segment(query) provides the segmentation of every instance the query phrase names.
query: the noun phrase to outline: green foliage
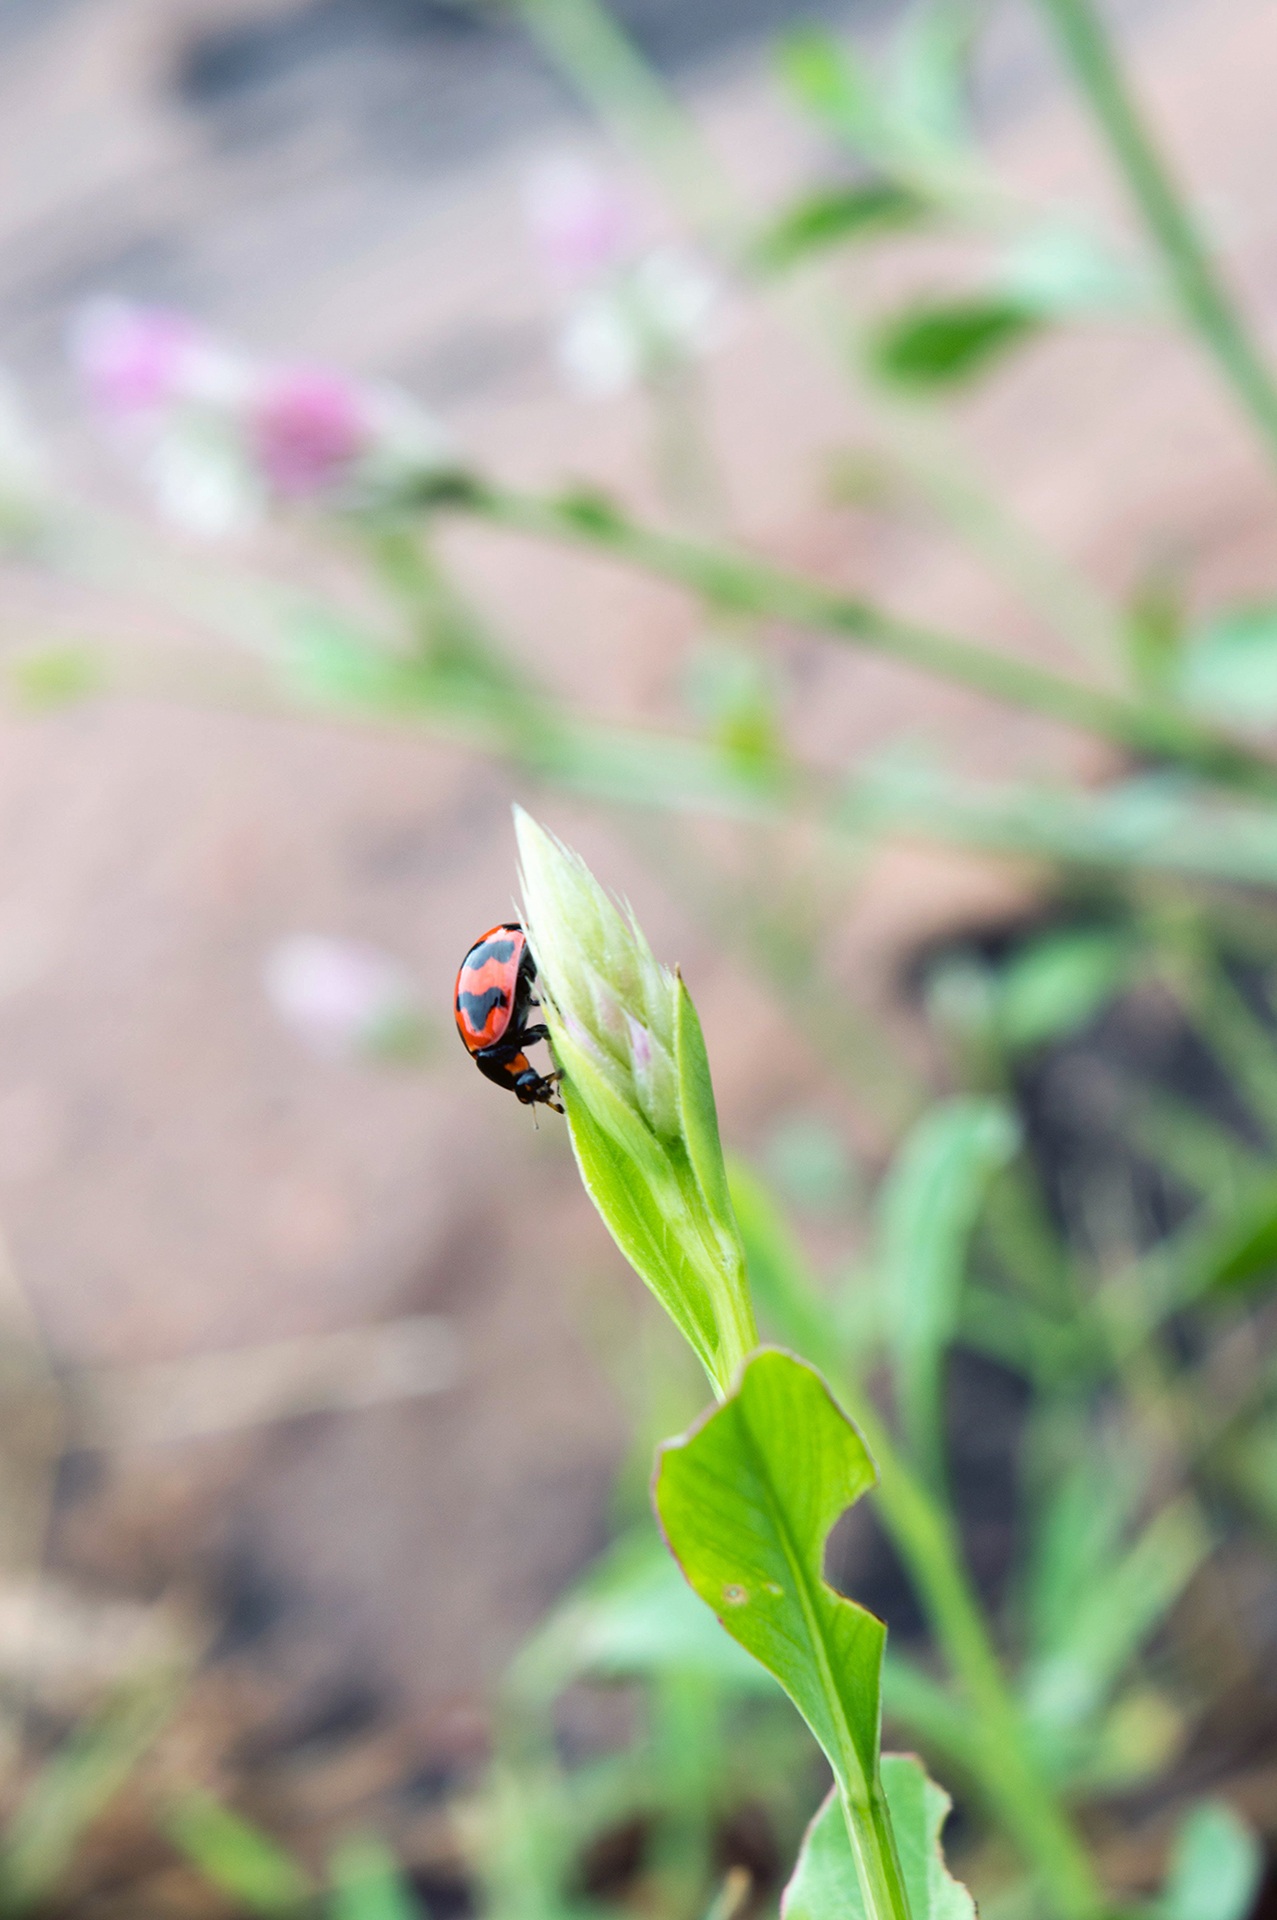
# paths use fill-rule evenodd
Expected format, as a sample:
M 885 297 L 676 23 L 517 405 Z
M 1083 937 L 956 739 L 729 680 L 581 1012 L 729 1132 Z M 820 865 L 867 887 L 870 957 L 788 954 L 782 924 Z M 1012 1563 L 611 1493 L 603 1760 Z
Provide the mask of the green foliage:
M 948 1873 L 941 1847 L 941 1833 L 952 1804 L 950 1797 L 930 1780 L 920 1762 L 912 1755 L 886 1754 L 881 1761 L 882 1780 L 898 1848 L 912 1920 L 977 1920 L 972 1896 Z M 836 1792 L 831 1792 L 809 1827 L 795 1871 L 781 1901 L 781 1920 L 830 1920 L 839 1914 L 863 1920 L 865 1909 L 854 1878 L 847 1829 Z
M 1185 1293 L 1190 1297 L 1216 1293 L 1239 1293 L 1270 1284 L 1277 1274 L 1277 1177 L 1267 1174 L 1248 1184 L 1233 1207 L 1220 1221 L 1208 1221 L 1200 1235 L 1195 1236 L 1183 1264 L 1186 1270 Z
M 204 1792 L 190 1792 L 173 1804 L 164 1823 L 170 1840 L 210 1882 L 254 1914 L 270 1916 L 296 1914 L 313 1898 L 312 1882 L 289 1853 L 259 1829 Z
M 850 242 L 919 225 L 928 216 L 928 203 L 917 193 L 892 181 L 874 181 L 814 191 L 796 200 L 760 234 L 751 247 L 750 261 L 762 274 L 778 274 L 808 259 Z
M 1251 1909 L 1263 1869 L 1263 1850 L 1253 1830 L 1225 1801 L 1208 1800 L 1198 1803 L 1185 1818 L 1176 1835 L 1166 1885 L 1155 1909 L 1156 1920 L 1245 1920 Z
M 1277 720 L 1277 605 L 1257 604 L 1222 613 L 1188 639 L 1181 653 L 1177 692 L 1186 703 L 1241 726 L 1262 728 Z
M 49 646 L 11 656 L 7 664 L 9 686 L 16 703 L 32 711 L 45 711 L 76 704 L 105 689 L 107 679 L 104 661 L 88 649 L 71 646 Z
M 969 383 L 1042 330 L 1042 314 L 1026 301 L 1006 295 L 989 294 L 965 298 L 914 302 L 875 324 L 865 343 L 866 365 L 882 382 L 912 391 L 932 392 Z
M 331 1891 L 327 1906 L 329 1920 L 420 1920 L 421 1910 L 410 1891 L 391 1850 L 373 1834 L 348 1836 L 332 1853 L 329 1871 Z
M 719 1393 L 726 1393 L 755 1336 L 738 1230 L 731 1207 L 707 1057 L 698 1018 L 683 982 L 657 965 L 634 919 L 623 915 L 576 858 L 520 811 L 516 815 L 524 881 L 525 919 L 534 951 L 575 1154 L 587 1191 L 619 1247 L 689 1340 Z
M 827 32 L 816 28 L 803 28 L 790 33 L 778 46 L 777 57 L 781 75 L 801 107 L 836 133 L 854 151 L 873 150 L 881 136 L 881 124 L 872 80 L 850 48 Z
M 1140 314 L 1154 304 L 1154 294 L 1145 277 L 1091 233 L 1073 223 L 1054 219 L 1040 223 L 1019 237 L 1003 254 L 996 279 L 1001 292 L 1047 319 L 1060 321 L 1106 314 Z
M 878 1277 L 902 1423 L 915 1454 L 934 1479 L 942 1477 L 943 1359 L 957 1332 L 968 1243 L 977 1222 L 989 1180 L 1015 1151 L 1018 1137 L 1014 1121 L 1001 1103 L 967 1096 L 936 1105 L 923 1117 L 898 1153 L 879 1198 Z
M 8 1822 L 0 1842 L 0 1913 L 18 1915 L 41 1905 L 56 1889 L 91 1824 L 106 1810 L 157 1738 L 178 1702 L 179 1676 L 159 1672 L 123 1686 L 95 1715 L 86 1721 L 40 1769 Z
M 887 1816 L 878 1775 L 881 1664 L 886 1630 L 872 1614 L 832 1591 L 823 1578 L 824 1541 L 838 1516 L 874 1482 L 874 1468 L 863 1443 L 815 1370 L 780 1349 L 761 1349 L 747 1364 L 732 1396 L 688 1435 L 660 1450 L 653 1495 L 666 1538 L 691 1585 L 736 1640 L 780 1681 L 819 1741 L 834 1770 L 867 1910 L 874 1915 L 907 1915 Z
M 1004 1044 L 1013 1051 L 1028 1050 L 1065 1037 L 1087 1025 L 1117 993 L 1130 964 L 1129 942 L 1120 931 L 1076 928 L 1047 932 L 1018 949 L 999 977 L 996 1010 L 998 1029 Z
M 1161 1509 L 1129 1545 L 1108 1539 L 1103 1553 L 1077 1551 L 1068 1570 L 1074 1604 L 1067 1613 L 1055 1606 L 1048 1634 L 1040 1643 L 1023 1676 L 1026 1713 L 1037 1736 L 1045 1763 L 1063 1776 L 1085 1764 L 1087 1743 L 1096 1737 L 1098 1717 L 1138 1651 L 1163 1622 L 1210 1551 L 1213 1544 L 1194 1503 L 1186 1499 Z M 1103 1505 L 1103 1492 L 1092 1479 L 1087 1490 L 1097 1505 Z

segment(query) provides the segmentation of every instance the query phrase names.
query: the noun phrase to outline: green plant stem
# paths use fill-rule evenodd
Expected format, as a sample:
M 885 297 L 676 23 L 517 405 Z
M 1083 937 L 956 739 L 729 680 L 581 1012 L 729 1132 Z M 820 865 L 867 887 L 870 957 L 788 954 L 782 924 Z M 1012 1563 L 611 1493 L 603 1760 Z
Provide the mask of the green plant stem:
M 1092 0 L 1038 0 L 1053 26 L 1076 80 L 1104 134 L 1128 188 L 1158 246 L 1182 312 L 1209 351 L 1274 458 L 1277 454 L 1277 390 L 1272 373 L 1247 329 L 1130 94 L 1113 46 Z
M 425 483 L 422 504 L 428 508 L 458 510 L 525 534 L 583 545 L 685 587 L 724 610 L 811 627 L 985 695 L 1111 740 L 1129 751 L 1166 758 L 1212 780 L 1277 798 L 1277 766 L 1241 745 L 1211 732 L 1187 716 L 1093 687 L 962 638 L 898 618 L 873 605 L 729 547 L 699 542 L 640 526 L 606 503 L 589 498 L 536 496 L 493 485 L 464 473 Z
M 866 1803 L 860 1803 L 843 1791 L 840 1796 L 867 1920 L 912 1920 L 885 1795 L 880 1784 L 875 1783 Z

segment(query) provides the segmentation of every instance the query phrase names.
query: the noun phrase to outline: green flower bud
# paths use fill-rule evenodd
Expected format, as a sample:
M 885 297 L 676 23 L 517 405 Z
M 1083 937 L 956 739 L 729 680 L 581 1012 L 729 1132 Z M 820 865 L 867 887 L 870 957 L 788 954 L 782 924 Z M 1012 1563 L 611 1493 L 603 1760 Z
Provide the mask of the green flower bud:
M 526 931 L 537 965 L 544 1015 L 558 1067 L 573 1146 L 587 1190 L 618 1245 L 694 1346 L 719 1394 L 729 1392 L 736 1370 L 757 1341 L 740 1239 L 727 1188 L 707 1057 L 696 1011 L 680 977 L 658 964 L 631 911 L 613 901 L 577 856 L 516 807 Z

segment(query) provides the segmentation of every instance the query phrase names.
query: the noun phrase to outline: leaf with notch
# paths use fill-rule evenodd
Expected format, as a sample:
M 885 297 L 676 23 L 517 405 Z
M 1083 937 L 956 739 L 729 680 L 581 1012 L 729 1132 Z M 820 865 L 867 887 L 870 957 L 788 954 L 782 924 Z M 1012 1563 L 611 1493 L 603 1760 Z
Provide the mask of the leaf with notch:
M 734 1394 L 685 1436 L 660 1450 L 653 1495 L 665 1537 L 689 1582 L 736 1640 L 778 1679 L 816 1734 L 847 1796 L 864 1804 L 876 1782 L 880 1680 L 885 1627 L 874 1615 L 830 1589 L 822 1574 L 825 1539 L 837 1518 L 874 1483 L 875 1470 L 862 1440 L 814 1369 L 780 1349 L 763 1348 L 745 1365 Z

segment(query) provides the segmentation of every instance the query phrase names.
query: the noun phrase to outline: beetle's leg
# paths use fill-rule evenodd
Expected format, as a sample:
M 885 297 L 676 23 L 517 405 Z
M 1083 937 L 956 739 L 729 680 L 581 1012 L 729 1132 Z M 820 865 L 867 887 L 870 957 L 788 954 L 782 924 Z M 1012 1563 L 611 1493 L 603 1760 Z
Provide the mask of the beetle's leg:
M 526 1045 L 549 1039 L 549 1028 L 543 1024 L 538 1024 L 524 1029 L 521 1035 L 521 1044 Z

